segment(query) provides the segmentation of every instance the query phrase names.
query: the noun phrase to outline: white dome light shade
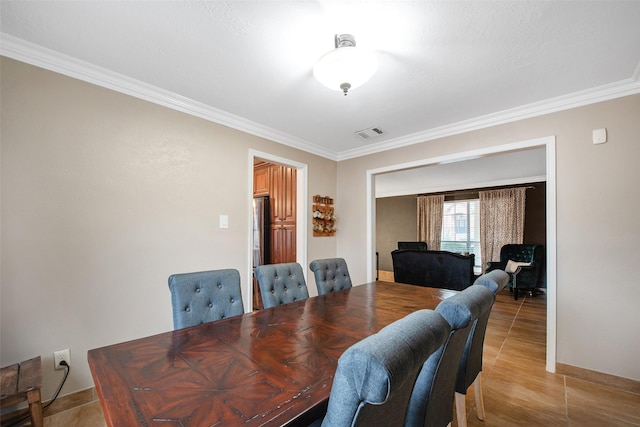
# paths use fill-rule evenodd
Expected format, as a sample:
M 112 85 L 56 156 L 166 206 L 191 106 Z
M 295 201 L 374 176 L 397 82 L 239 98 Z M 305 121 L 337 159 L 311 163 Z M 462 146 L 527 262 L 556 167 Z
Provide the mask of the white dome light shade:
M 377 70 L 378 62 L 374 53 L 351 46 L 341 46 L 325 54 L 318 60 L 313 69 L 314 76 L 321 83 L 332 90 L 341 91 L 346 95 L 348 90 L 354 89 L 360 86 L 369 80 Z

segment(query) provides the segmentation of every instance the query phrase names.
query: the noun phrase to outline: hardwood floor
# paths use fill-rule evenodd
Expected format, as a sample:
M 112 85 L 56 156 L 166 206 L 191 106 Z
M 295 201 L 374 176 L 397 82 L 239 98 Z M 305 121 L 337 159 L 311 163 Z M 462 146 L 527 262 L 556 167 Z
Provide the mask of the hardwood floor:
M 545 294 L 533 298 L 526 296 L 515 302 L 506 289 L 498 297 L 489 321 L 484 347 L 483 390 L 486 413 L 486 421 L 479 421 L 476 416 L 475 401 L 472 386 L 466 398 L 468 425 L 489 427 L 498 426 L 640 426 L 640 395 L 558 374 L 545 372 L 546 308 Z M 45 414 L 45 427 L 106 427 L 99 402 L 92 402 L 76 408 L 51 415 Z M 454 419 L 453 426 L 458 426 Z

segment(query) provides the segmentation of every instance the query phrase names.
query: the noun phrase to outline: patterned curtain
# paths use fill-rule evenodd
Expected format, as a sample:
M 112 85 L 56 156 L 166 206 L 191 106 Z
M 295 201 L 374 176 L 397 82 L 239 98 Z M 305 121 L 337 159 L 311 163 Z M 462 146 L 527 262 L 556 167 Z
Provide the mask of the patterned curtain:
M 500 250 L 503 245 L 512 243 L 517 244 L 523 243 L 526 187 L 484 191 L 479 191 L 480 211 L 480 239 L 482 258 L 482 268 L 484 272 L 488 261 L 499 261 Z
M 418 196 L 417 201 L 417 240 L 427 242 L 427 246 L 429 250 L 440 250 L 444 200 L 444 195 L 435 195 L 431 196 Z

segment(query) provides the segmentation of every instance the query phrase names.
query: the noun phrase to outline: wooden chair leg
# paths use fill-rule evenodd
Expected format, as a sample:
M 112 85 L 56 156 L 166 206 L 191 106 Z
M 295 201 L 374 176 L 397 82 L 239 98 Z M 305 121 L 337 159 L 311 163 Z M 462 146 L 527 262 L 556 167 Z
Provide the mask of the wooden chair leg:
M 479 420 L 485 420 L 485 412 L 483 396 L 482 389 L 482 372 L 479 372 L 474 382 L 474 389 L 476 404 L 477 416 Z
M 458 427 L 467 427 L 466 409 L 466 405 L 465 401 L 466 395 L 456 392 L 455 395 L 455 402 L 457 422 Z
M 29 408 L 31 423 L 32 427 L 43 427 L 43 416 L 41 400 L 41 394 L 39 388 L 27 392 L 27 399 L 29 404 Z

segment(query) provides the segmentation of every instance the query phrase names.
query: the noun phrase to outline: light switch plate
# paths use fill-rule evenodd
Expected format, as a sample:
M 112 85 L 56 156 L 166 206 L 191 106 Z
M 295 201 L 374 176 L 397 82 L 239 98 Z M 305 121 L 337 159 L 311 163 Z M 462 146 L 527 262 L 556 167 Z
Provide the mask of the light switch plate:
M 219 218 L 219 228 L 223 229 L 227 229 L 228 227 L 228 215 L 220 215 Z
M 597 129 L 593 130 L 593 144 L 601 144 L 607 142 L 607 132 L 606 128 L 600 128 L 602 129 Z

